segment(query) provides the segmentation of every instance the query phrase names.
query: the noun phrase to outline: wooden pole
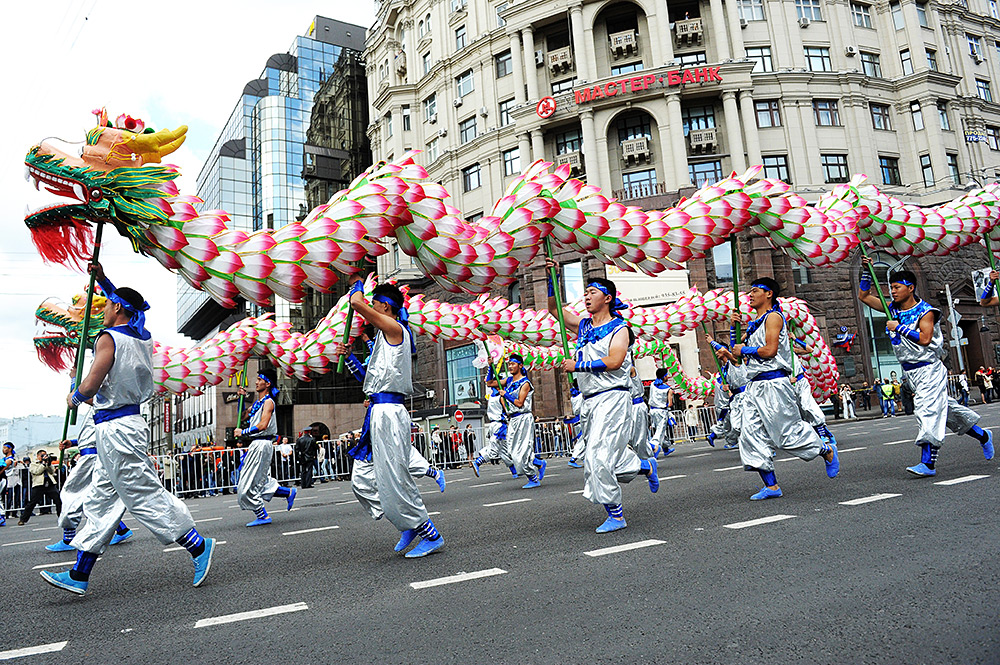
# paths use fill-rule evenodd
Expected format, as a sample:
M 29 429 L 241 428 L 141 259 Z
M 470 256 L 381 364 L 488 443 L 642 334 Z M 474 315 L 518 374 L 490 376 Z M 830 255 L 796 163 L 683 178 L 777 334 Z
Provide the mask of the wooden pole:
M 555 267 L 549 268 L 549 278 L 552 281 L 557 310 L 557 317 L 560 328 L 564 359 L 572 359 L 570 353 L 567 330 L 566 327 L 560 286 L 557 271 Z M 547 258 L 553 259 L 553 256 L 550 239 L 547 235 L 544 240 L 545 251 Z M 568 381 L 572 384 L 573 378 L 571 372 L 567 372 Z
M 88 336 L 90 331 L 91 311 L 93 301 L 96 278 L 96 266 L 90 269 L 89 284 L 82 328 L 75 361 L 76 373 L 76 385 L 79 386 L 83 380 L 83 369 Z M 104 225 L 104 221 L 98 221 L 93 252 L 90 264 L 94 266 L 98 263 Z M 64 424 L 62 440 L 66 439 L 69 425 L 76 425 L 78 411 L 76 407 L 68 407 Z

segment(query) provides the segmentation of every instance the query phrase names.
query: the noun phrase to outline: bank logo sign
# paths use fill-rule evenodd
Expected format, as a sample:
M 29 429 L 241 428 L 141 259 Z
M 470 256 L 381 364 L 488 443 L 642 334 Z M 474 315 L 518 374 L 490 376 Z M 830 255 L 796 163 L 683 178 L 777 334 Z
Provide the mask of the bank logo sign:
M 714 83 L 724 81 L 719 72 L 720 67 L 702 67 L 670 70 L 661 75 L 651 73 L 596 85 L 574 89 L 574 98 L 577 105 L 583 104 L 610 97 L 623 96 L 650 89 L 682 86 L 695 83 Z

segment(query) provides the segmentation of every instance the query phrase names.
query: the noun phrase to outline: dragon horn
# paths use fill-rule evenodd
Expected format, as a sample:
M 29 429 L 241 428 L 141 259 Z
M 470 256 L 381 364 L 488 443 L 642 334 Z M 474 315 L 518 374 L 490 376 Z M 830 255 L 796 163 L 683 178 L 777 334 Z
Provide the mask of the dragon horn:
M 140 134 L 135 136 L 131 143 L 134 150 L 143 157 L 144 163 L 160 162 L 162 157 L 175 151 L 183 144 L 186 139 L 187 126 L 183 125 L 174 130 L 163 129 L 151 134 Z

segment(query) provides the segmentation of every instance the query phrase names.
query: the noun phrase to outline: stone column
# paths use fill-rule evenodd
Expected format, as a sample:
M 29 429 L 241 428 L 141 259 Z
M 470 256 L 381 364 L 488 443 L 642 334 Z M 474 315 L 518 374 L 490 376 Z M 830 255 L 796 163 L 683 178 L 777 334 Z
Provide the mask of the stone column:
M 761 148 L 756 120 L 756 114 L 754 104 L 754 100 L 752 92 L 748 90 L 744 90 L 739 93 L 739 100 L 747 151 L 747 158 L 750 166 L 762 164 Z
M 582 0 L 573 0 L 569 8 L 573 46 L 573 56 L 577 79 L 578 83 L 592 80 L 593 71 L 590 66 L 588 54 L 592 48 L 592 44 L 587 44 L 584 29 L 582 5 Z
M 540 97 L 537 70 L 534 57 L 535 47 L 532 27 L 527 27 L 522 30 L 522 36 L 524 59 L 525 77 L 526 77 L 528 101 L 533 102 L 537 102 Z
M 604 160 L 601 159 L 598 150 L 594 119 L 594 111 L 589 108 L 580 113 L 583 142 L 583 152 L 588 184 L 594 184 L 605 181 L 602 174 Z
M 736 101 L 736 91 L 727 90 L 722 93 L 723 105 L 728 147 L 730 155 L 732 170 L 741 173 L 746 170 L 746 161 L 739 114 Z
M 532 162 L 530 135 L 525 132 L 517 134 L 518 141 L 519 155 L 520 163 L 522 174 Z
M 710 0 L 710 13 L 712 28 L 712 38 L 715 43 L 717 57 L 717 61 L 722 61 L 732 57 L 730 47 L 729 40 L 725 23 L 724 12 L 722 0 Z M 703 16 L 703 31 L 705 26 Z
M 692 186 L 688 168 L 686 138 L 683 133 L 683 123 L 679 92 L 666 94 L 669 128 L 669 133 L 672 138 L 669 144 L 673 159 L 676 180 L 674 184 L 677 188 L 688 187 Z
M 515 104 L 519 105 L 525 102 L 525 82 L 522 49 L 519 33 L 514 33 L 509 35 L 514 79 L 514 84 Z
M 936 104 L 937 100 L 936 96 L 923 98 L 919 100 L 923 117 L 924 125 L 935 181 L 935 188 L 948 182 L 944 178 L 949 175 L 947 156 L 938 111 Z
M 669 189 L 673 189 L 681 176 L 677 171 L 677 165 L 674 155 L 677 151 L 684 151 L 683 136 L 680 136 L 680 145 L 672 129 L 670 122 L 658 124 L 658 135 L 659 149 L 658 153 L 654 154 L 654 158 L 661 163 L 663 171 L 663 181 Z M 685 172 L 684 178 L 688 177 Z
M 532 156 L 532 161 L 540 159 L 545 159 L 543 133 L 541 129 L 533 129 L 530 133 L 531 138 Z

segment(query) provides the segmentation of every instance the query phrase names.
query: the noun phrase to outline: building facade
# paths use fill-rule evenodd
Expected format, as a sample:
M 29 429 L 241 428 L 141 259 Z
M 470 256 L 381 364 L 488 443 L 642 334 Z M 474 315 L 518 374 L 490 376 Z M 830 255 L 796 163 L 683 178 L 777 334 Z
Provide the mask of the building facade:
M 967 186 L 1000 178 L 1000 21 L 995 0 L 928 1 L 722 0 L 666 2 L 662 0 L 398 0 L 381 2 L 366 49 L 373 120 L 368 132 L 375 159 L 389 159 L 411 149 L 424 151 L 417 159 L 454 195 L 452 202 L 471 220 L 488 213 L 510 180 L 536 158 L 570 165 L 575 174 L 630 205 L 659 210 L 705 184 L 760 163 L 766 176 L 789 181 L 797 192 L 810 199 L 859 172 L 888 193 L 919 205 L 936 205 L 961 195 Z M 813 270 L 795 267 L 761 238 L 740 238 L 741 273 L 775 275 L 787 293 L 807 298 L 830 340 L 845 326 L 865 341 L 837 355 L 846 381 L 873 380 L 888 361 L 877 328 L 847 294 L 856 287 L 856 264 Z M 945 307 L 944 283 L 961 292 L 959 308 L 975 307 L 968 268 L 984 265 L 985 254 L 973 247 L 951 257 L 911 260 L 905 264 L 922 276 L 922 293 L 934 304 Z M 702 290 L 731 284 L 733 268 L 728 246 L 686 265 L 686 281 Z M 541 269 L 525 270 L 512 293 L 526 306 L 545 303 Z M 992 323 L 979 325 L 978 313 L 966 347 L 971 359 L 994 357 Z M 391 250 L 381 267 L 382 273 L 417 278 L 409 259 Z M 684 365 L 690 374 L 713 365 L 705 351 Z M 584 274 L 604 270 L 586 259 Z M 943 282 L 942 273 L 965 280 Z

